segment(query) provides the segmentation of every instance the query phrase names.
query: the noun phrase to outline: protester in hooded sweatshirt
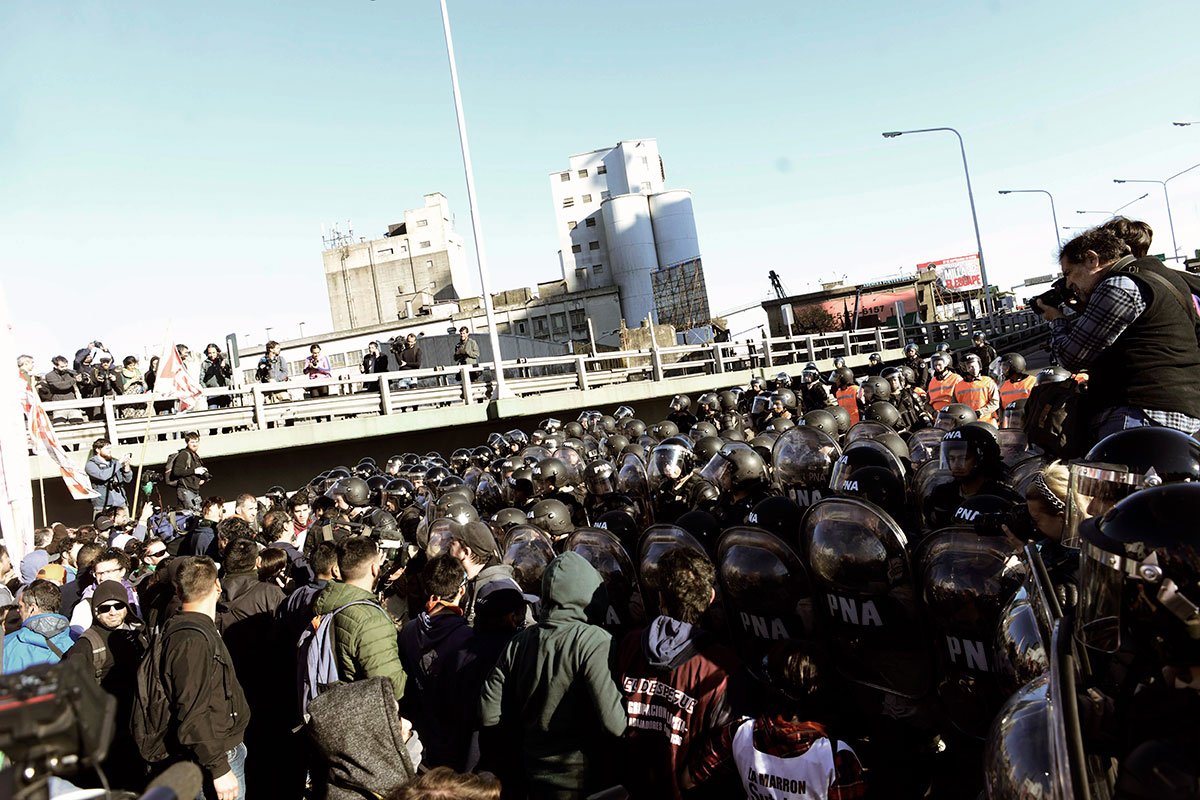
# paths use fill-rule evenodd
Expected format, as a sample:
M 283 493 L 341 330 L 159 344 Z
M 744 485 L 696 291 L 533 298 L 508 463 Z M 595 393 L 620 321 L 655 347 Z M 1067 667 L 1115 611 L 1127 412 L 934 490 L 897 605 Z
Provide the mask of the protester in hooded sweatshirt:
M 474 623 L 476 599 L 482 587 L 488 583 L 497 580 L 514 580 L 514 569 L 509 565 L 502 563 L 497 553 L 498 548 L 491 530 L 485 523 L 477 522 L 468 522 L 450 544 L 450 553 L 460 560 L 467 577 L 464 596 L 459 604 L 468 623 Z
M 423 762 L 429 766 L 451 766 L 453 761 L 454 720 L 450 712 L 455 703 L 447 688 L 450 665 L 473 635 L 459 604 L 465 594 L 466 576 L 460 560 L 447 553 L 430 560 L 422 571 L 421 580 L 427 600 L 424 610 L 401 630 L 399 640 L 400 659 L 407 676 L 407 684 L 401 706 L 401 714 L 412 721 L 424 744 L 425 750 Z
M 628 778 L 625 785 L 632 797 L 680 798 L 679 775 L 696 743 L 734 717 L 727 699 L 729 679 L 741 668 L 738 657 L 697 624 L 715 597 L 716 570 L 706 556 L 684 547 L 674 547 L 660 557 L 658 602 L 662 613 L 645 628 L 629 633 L 620 643 L 615 670 L 628 715 L 627 758 Z
M 103 767 L 111 785 L 129 790 L 139 790 L 145 785 L 145 764 L 140 757 L 130 731 L 130 718 L 137 687 L 137 671 L 148 646 L 145 624 L 133 613 L 129 604 L 126 587 L 117 581 L 107 580 L 98 585 L 90 600 L 94 621 L 67 652 L 65 659 L 80 662 L 88 674 L 92 674 L 101 688 L 117 699 L 115 735 Z
M 504 721 L 519 726 L 524 770 L 531 798 L 578 797 L 613 785 L 611 754 L 605 752 L 626 729 L 626 716 L 608 665 L 611 635 L 598 625 L 609 604 L 600 575 L 580 554 L 570 551 L 554 559 L 543 574 L 541 619 L 536 626 L 522 631 L 510 642 L 485 684 L 480 701 L 481 753 L 496 745 L 491 734 Z
M 128 580 L 128 574 L 131 567 L 129 556 L 122 550 L 110 547 L 99 554 L 92 568 L 95 584 L 84 589 L 81 594 L 81 601 L 77 603 L 71 613 L 70 624 L 73 637 L 77 638 L 93 624 L 92 605 L 89 601 L 100 582 L 111 581 L 117 582 L 125 588 L 127 600 L 134 614 L 140 616 L 140 601 L 134 587 Z
M 68 619 L 61 614 L 61 595 L 59 587 L 47 580 L 38 579 L 26 586 L 18 603 L 22 625 L 20 629 L 4 636 L 3 657 L 3 674 L 19 672 L 33 665 L 58 663 L 73 644 Z

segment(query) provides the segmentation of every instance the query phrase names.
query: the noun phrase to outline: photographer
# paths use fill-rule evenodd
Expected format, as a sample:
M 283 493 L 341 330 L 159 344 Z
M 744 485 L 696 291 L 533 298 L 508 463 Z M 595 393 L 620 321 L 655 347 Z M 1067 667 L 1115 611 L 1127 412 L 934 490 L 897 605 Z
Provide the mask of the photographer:
M 215 343 L 210 343 L 205 349 L 205 357 L 201 365 L 202 386 L 206 388 L 221 388 L 228 387 L 231 382 L 232 370 L 229 359 L 223 354 Z M 208 398 L 208 408 L 222 408 L 230 406 L 232 398 L 227 395 Z
M 100 397 L 121 395 L 123 390 L 123 383 L 119 371 L 113 368 L 113 357 L 106 352 L 99 355 L 98 364 L 91 366 L 91 372 L 92 384 L 94 388 L 94 396 Z
M 176 486 L 178 500 L 182 509 L 199 514 L 201 497 L 199 493 L 202 485 L 212 478 L 198 455 L 199 432 L 189 432 L 184 434 L 185 446 L 174 456 L 169 465 L 170 473 L 167 477 L 167 484 Z
M 321 347 L 315 344 L 310 347 L 310 357 L 305 361 L 303 372 L 311 380 L 327 379 L 331 377 L 331 368 L 328 359 L 321 355 Z M 308 397 L 327 397 L 330 393 L 329 386 L 321 386 L 307 390 Z
M 98 515 L 105 510 L 128 506 L 123 486 L 133 480 L 133 474 L 130 467 L 131 455 L 127 454 L 118 462 L 112 454 L 112 444 L 108 439 L 101 437 L 92 444 L 92 454 L 85 467 L 86 473 L 91 480 L 93 490 L 99 495 L 92 499 L 94 514 Z
M 477 366 L 480 355 L 479 344 L 469 337 L 469 329 L 463 325 L 458 331 L 460 339 L 455 345 L 454 356 L 454 364 L 461 366 Z
M 1050 349 L 1059 365 L 1073 372 L 1089 371 L 1088 402 L 1093 442 L 1125 428 L 1149 425 L 1167 426 L 1193 435 L 1200 427 L 1200 322 L 1192 304 L 1190 288 L 1178 274 L 1153 258 L 1133 256 L 1127 243 L 1107 228 L 1091 229 L 1064 245 L 1059 256 L 1064 278 L 1050 291 L 1033 301 L 1034 309 L 1051 323 Z M 1063 310 L 1073 296 L 1082 312 L 1068 321 Z
M 266 353 L 259 361 L 256 373 L 256 379 L 262 383 L 269 383 L 286 382 L 290 378 L 286 362 L 281 358 L 281 346 L 277 341 L 271 340 L 266 344 Z M 280 392 L 271 392 L 266 395 L 267 402 L 277 403 L 286 401 L 289 395 L 285 390 Z

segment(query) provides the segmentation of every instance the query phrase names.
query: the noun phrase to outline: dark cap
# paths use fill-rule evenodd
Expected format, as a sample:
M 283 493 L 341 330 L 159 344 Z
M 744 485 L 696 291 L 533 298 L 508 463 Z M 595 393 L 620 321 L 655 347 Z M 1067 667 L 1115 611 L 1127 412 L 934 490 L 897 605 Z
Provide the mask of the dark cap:
M 108 516 L 100 516 L 95 519 L 93 525 L 94 529 L 99 533 L 106 533 L 114 527 L 114 521 L 112 517 Z
M 484 561 L 497 554 L 497 543 L 489 527 L 481 522 L 474 521 L 464 524 L 455 539 L 468 548 L 478 557 L 476 561 Z
M 123 584 L 117 581 L 108 580 L 100 583 L 90 599 L 93 611 L 105 602 L 116 601 L 129 605 L 130 601 L 128 592 Z
M 504 578 L 487 582 L 479 589 L 475 602 L 475 615 L 493 619 L 523 608 L 538 601 L 535 596 L 524 594 L 516 582 L 508 578 Z

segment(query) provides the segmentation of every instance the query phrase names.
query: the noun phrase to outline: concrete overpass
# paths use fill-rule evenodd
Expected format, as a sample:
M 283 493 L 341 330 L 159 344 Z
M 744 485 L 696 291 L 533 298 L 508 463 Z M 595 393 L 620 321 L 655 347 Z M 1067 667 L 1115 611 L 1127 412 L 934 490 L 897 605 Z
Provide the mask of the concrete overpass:
M 50 414 L 81 413 L 94 419 L 73 424 L 55 424 L 62 443 L 84 464 L 92 441 L 103 436 L 116 443 L 114 453 L 132 453 L 133 463 L 160 470 L 169 455 L 182 447 L 181 432 L 199 430 L 202 456 L 215 477 L 205 490 L 229 498 L 245 490 L 259 494 L 276 482 L 293 489 L 324 469 L 369 455 L 382 460 L 395 453 L 441 451 L 480 444 L 490 430 L 530 429 L 545 416 L 574 419 L 579 410 L 630 405 L 647 422 L 663 418 L 669 398 L 682 392 L 694 398 L 703 392 L 748 382 L 752 376 L 771 377 L 783 370 L 797 375 L 800 365 L 813 360 L 827 372 L 835 356 L 846 354 L 850 366 L 865 366 L 870 352 L 881 352 L 887 361 L 900 360 L 905 342 L 917 343 L 927 353 L 941 340 L 957 348 L 969 344 L 972 328 L 965 322 L 710 344 L 502 362 L 512 397 L 491 398 L 491 363 L 475 368 L 434 369 L 386 374 L 372 384 L 346 378 L 245 386 L 205 391 L 209 398 L 229 397 L 230 407 L 146 417 L 146 396 L 106 398 L 44 404 Z M 81 522 L 89 516 L 86 504 L 71 501 L 54 466 L 47 457 L 31 457 L 31 475 L 42 480 L 48 519 Z M 1026 312 L 1000 316 L 989 338 L 998 350 L 1027 346 L 1049 330 L 1035 315 Z M 304 397 L 304 389 L 328 386 L 329 397 Z

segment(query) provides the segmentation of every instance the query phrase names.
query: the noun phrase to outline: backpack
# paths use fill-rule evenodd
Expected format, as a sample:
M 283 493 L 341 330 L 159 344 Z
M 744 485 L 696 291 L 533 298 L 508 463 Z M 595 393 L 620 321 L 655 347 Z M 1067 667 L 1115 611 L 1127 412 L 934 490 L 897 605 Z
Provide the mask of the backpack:
M 167 695 L 163 675 L 162 661 L 167 633 L 155 637 L 148 652 L 138 667 L 136 691 L 131 716 L 131 729 L 134 741 L 143 759 L 152 764 L 160 762 L 170 757 L 166 742 L 170 720 L 170 701 Z M 170 631 L 171 635 L 183 630 L 195 630 L 201 632 L 212 645 L 212 634 L 198 625 L 181 623 Z M 214 672 L 218 659 L 218 650 L 214 647 Z
M 153 535 L 162 539 L 164 543 L 170 542 L 193 531 L 196 525 L 197 518 L 193 515 L 184 511 L 173 511 L 162 511 L 151 516 L 148 521 L 149 530 Z
M 181 451 L 177 451 L 168 457 L 164 469 L 164 481 L 168 486 L 175 487 L 179 487 L 179 480 L 173 476 L 173 469 L 175 462 Z
M 1040 447 L 1050 456 L 1061 459 L 1070 459 L 1085 455 L 1091 443 L 1088 426 L 1090 418 L 1086 395 L 1079 383 L 1073 379 L 1039 385 L 1033 388 L 1026 402 L 1024 413 L 1023 426 L 1029 443 Z
M 308 705 L 319 694 L 326 689 L 341 683 L 332 641 L 332 623 L 334 616 L 345 609 L 355 605 L 370 605 L 387 614 L 375 601 L 359 600 L 344 605 L 321 617 L 314 618 L 314 624 L 319 619 L 319 624 L 306 626 L 300 637 L 298 645 L 297 675 L 298 700 L 301 717 L 305 723 L 309 721 Z

